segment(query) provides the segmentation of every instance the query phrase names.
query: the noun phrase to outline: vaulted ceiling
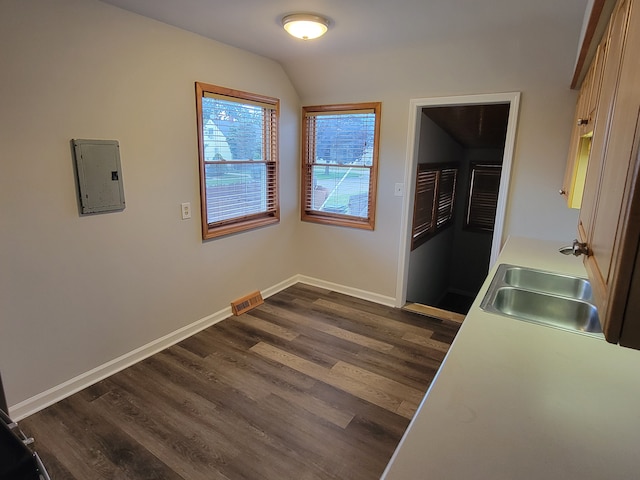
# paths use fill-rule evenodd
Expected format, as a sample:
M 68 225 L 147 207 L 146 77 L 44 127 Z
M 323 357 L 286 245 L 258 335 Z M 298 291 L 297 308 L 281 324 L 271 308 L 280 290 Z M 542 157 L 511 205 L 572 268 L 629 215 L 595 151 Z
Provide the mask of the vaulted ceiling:
M 462 37 L 469 38 L 495 30 L 518 31 L 522 25 L 533 22 L 562 25 L 565 21 L 572 26 L 577 18 L 583 19 L 590 0 L 337 0 L 101 0 L 108 3 L 242 49 L 262 55 L 280 62 L 285 69 L 298 59 L 310 56 L 321 56 L 324 60 L 333 54 L 348 55 L 368 54 L 383 49 L 415 48 Z M 281 20 L 284 15 L 297 12 L 317 13 L 327 17 L 331 20 L 330 31 L 323 37 L 313 41 L 298 40 L 288 36 L 281 26 Z
M 469 46 L 469 55 L 473 55 L 473 45 L 492 35 L 502 43 L 513 42 L 514 48 L 525 56 L 533 50 L 525 46 L 555 37 L 550 32 L 569 30 L 566 37 L 574 39 L 576 56 L 578 49 L 576 31 L 592 4 L 591 0 L 296 0 L 100 0 L 142 15 L 272 59 L 280 63 L 303 99 L 314 94 L 320 89 L 336 89 L 335 76 L 349 75 L 352 84 L 365 60 L 367 74 L 387 68 L 411 69 L 412 56 L 419 61 L 421 51 L 429 51 L 432 59 L 439 46 L 454 43 Z M 431 108 L 424 112 L 465 147 L 490 148 L 504 143 L 508 106 L 502 105 Z M 284 14 L 307 12 L 325 16 L 331 21 L 327 35 L 315 40 L 305 41 L 290 37 L 281 26 Z M 407 51 L 412 52 L 403 63 L 390 66 L 383 61 L 375 67 L 376 60 L 393 57 Z M 548 58 L 524 59 L 548 68 L 554 52 L 549 52 Z M 568 63 L 565 59 L 567 89 L 571 78 Z M 446 77 L 447 72 L 437 71 L 437 75 Z M 572 45 L 561 45 L 564 50 L 571 49 Z M 425 66 L 427 74 L 431 76 L 431 70 Z M 518 72 L 518 64 L 512 67 Z

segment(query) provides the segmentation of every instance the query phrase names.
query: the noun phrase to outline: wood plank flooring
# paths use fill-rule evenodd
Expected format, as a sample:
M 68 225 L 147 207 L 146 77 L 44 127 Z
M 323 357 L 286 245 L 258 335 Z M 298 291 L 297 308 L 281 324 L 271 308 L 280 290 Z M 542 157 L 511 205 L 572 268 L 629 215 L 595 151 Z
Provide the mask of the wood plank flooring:
M 263 305 L 240 316 L 231 317 L 20 422 L 21 429 L 36 439 L 35 445 L 53 480 L 152 479 L 214 480 L 273 479 L 281 480 L 344 479 L 377 479 L 381 475 L 434 376 L 460 326 L 458 322 L 433 318 L 383 306 L 299 283 L 267 299 Z

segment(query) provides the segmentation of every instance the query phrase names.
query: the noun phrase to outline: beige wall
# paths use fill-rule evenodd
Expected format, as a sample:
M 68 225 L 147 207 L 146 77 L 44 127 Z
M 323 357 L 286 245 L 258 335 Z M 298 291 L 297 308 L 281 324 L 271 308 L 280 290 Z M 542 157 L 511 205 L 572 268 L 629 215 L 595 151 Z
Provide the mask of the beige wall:
M 493 31 L 445 44 L 361 56 L 301 59 L 286 74 L 277 63 L 91 0 L 5 0 L 0 3 L 0 201 L 3 209 L 0 219 L 0 365 L 10 405 L 20 402 L 226 307 L 231 300 L 250 291 L 270 287 L 298 273 L 385 296 L 395 296 L 403 198 L 393 196 L 394 183 L 404 181 L 409 99 L 435 96 L 515 91 L 523 91 L 506 232 L 543 238 L 573 239 L 577 217 L 555 193 L 562 180 L 575 94 L 568 89 L 581 19 L 527 19 L 514 31 Z M 194 89 L 196 80 L 281 98 L 281 192 L 282 222 L 278 225 L 204 243 L 200 239 Z M 376 228 L 373 232 L 299 222 L 299 95 L 305 104 L 368 101 L 382 101 L 382 132 Z M 127 208 L 124 212 L 79 218 L 69 140 L 73 138 L 119 139 Z M 194 206 L 194 219 L 180 220 L 180 203 L 188 201 Z
M 92 0 L 8 0 L 0 5 L 0 155 L 2 162 L 0 197 L 2 208 L 0 235 L 0 302 L 1 308 L 0 365 L 10 406 L 228 306 L 230 301 L 251 291 L 270 287 L 297 273 L 295 231 L 298 220 L 298 96 L 280 66 L 274 62 L 200 37 Z M 281 98 L 281 193 L 282 217 L 281 224 L 208 242 L 200 237 L 194 81 L 202 81 Z M 127 206 L 123 212 L 79 218 L 70 142 L 72 138 L 119 139 Z M 180 217 L 180 202 L 192 202 L 194 218 L 184 221 Z
M 518 91 L 522 92 L 514 158 L 505 225 L 505 237 L 511 234 L 570 241 L 576 236 L 577 212 L 569 210 L 558 192 L 562 182 L 576 95 L 569 88 L 582 18 L 568 18 L 562 13 L 563 3 L 558 1 L 558 16 L 553 18 L 523 18 L 522 24 L 508 30 L 492 29 L 461 34 L 455 42 L 440 43 L 397 51 L 385 50 L 356 57 L 339 55 L 328 58 L 299 59 L 287 72 L 300 93 L 303 104 L 338 103 L 348 101 L 382 101 L 380 172 L 376 231 L 365 233 L 336 228 L 329 234 L 326 227 L 308 224 L 302 226 L 300 236 L 310 249 L 321 254 L 306 258 L 301 267 L 307 274 L 392 296 L 396 295 L 397 268 L 400 242 L 405 233 L 401 231 L 402 199 L 393 195 L 394 183 L 404 181 L 410 99 Z M 351 269 L 347 272 L 328 268 L 325 258 L 332 258 L 334 263 Z M 365 271 L 356 268 L 373 254 L 376 262 L 369 262 Z

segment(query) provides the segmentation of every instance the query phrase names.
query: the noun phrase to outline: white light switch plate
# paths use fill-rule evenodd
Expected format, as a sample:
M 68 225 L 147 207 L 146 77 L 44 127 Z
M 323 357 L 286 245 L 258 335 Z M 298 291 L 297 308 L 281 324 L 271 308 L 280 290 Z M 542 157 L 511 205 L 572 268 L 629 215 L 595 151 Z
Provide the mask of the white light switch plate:
M 404 184 L 402 183 L 395 183 L 394 194 L 396 196 L 402 197 L 404 194 Z

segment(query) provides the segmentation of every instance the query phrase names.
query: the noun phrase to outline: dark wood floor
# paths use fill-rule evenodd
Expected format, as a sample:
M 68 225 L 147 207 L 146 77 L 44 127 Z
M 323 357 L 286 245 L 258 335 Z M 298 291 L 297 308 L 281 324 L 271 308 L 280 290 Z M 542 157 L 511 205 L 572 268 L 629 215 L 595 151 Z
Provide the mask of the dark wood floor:
M 36 439 L 35 446 L 54 480 L 159 479 L 211 480 L 216 479 L 375 479 L 379 478 L 426 391 L 460 325 L 384 306 L 298 283 L 266 300 L 265 304 L 239 317 L 232 317 L 20 422 L 22 430 Z

